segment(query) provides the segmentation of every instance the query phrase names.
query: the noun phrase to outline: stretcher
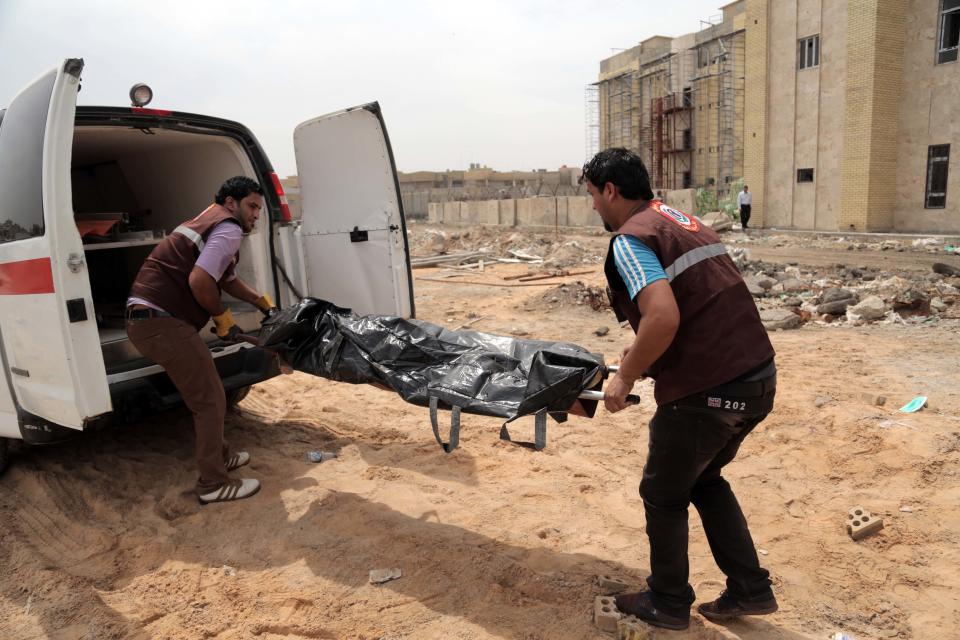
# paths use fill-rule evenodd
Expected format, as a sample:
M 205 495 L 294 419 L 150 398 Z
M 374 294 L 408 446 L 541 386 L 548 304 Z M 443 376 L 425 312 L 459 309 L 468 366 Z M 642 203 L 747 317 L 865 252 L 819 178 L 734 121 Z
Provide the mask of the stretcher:
M 255 344 L 274 352 L 294 370 L 342 382 L 373 385 L 395 391 L 407 402 L 428 408 L 434 436 L 445 452 L 452 452 L 459 444 L 461 412 L 505 418 L 500 433 L 500 438 L 541 451 L 546 445 L 546 416 L 563 423 L 569 413 L 593 418 L 598 402 L 603 399 L 602 384 L 617 368 L 604 363 L 603 356 L 569 343 L 520 339 L 468 330 L 452 331 L 424 321 L 377 315 L 358 315 L 324 300 L 308 298 L 265 319 Z M 507 425 L 521 417 L 534 415 L 534 441 L 517 443 L 511 436 Z M 440 436 L 439 411 L 450 410 L 450 429 L 446 441 Z M 638 396 L 628 396 L 628 402 L 639 402 Z

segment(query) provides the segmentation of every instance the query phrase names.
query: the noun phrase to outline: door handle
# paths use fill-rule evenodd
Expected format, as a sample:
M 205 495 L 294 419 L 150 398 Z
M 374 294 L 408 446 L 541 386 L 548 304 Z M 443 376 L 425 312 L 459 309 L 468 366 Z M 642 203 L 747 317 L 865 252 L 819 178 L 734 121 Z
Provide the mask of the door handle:
M 70 253 L 67 260 L 67 265 L 71 272 L 76 273 L 80 271 L 84 264 L 84 259 L 82 255 L 75 253 Z

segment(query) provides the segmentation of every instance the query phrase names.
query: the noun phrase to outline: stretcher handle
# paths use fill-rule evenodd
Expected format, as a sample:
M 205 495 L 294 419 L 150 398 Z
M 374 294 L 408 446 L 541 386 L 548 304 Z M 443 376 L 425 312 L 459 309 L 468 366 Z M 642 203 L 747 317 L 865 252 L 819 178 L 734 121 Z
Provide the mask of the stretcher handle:
M 580 399 L 589 400 L 593 400 L 601 402 L 604 400 L 604 394 L 602 391 L 586 390 L 580 393 L 578 397 Z M 626 404 L 631 405 L 638 405 L 640 402 L 640 397 L 635 394 L 628 394 L 626 397 Z

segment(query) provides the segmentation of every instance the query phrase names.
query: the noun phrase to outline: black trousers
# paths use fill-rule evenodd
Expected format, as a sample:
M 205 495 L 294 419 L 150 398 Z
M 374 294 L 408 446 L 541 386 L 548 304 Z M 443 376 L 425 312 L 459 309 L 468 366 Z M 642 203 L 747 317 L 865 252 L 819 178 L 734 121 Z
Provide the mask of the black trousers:
M 742 228 L 746 229 L 747 228 L 751 213 L 751 205 L 745 204 L 740 206 L 740 216 Z
M 734 459 L 743 440 L 772 410 L 775 391 L 775 375 L 767 381 L 770 390 L 756 397 L 732 396 L 726 386 L 658 407 L 649 427 L 649 451 L 640 487 L 646 513 L 646 531 L 649 537 L 651 572 L 648 581 L 655 604 L 666 612 L 684 615 L 696 598 L 689 580 L 688 543 L 688 506 L 692 502 L 699 513 L 710 548 L 717 564 L 727 577 L 727 590 L 739 600 L 761 602 L 773 597 L 768 571 L 761 567 L 743 512 L 729 484 L 721 475 L 722 469 Z

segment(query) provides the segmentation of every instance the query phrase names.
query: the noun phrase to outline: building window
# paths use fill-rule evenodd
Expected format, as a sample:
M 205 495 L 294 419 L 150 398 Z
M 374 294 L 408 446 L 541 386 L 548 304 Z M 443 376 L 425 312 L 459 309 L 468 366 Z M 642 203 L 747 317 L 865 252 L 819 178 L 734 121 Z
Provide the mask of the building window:
M 925 208 L 945 208 L 950 144 L 942 145 L 933 145 L 928 148 L 928 157 L 925 202 Z
M 682 175 L 682 188 L 686 189 L 692 187 L 692 175 L 690 171 L 684 171 Z
M 810 182 L 814 181 L 814 168 L 802 168 L 797 170 L 797 183 Z
M 937 63 L 952 62 L 958 60 L 958 44 L 960 44 L 960 0 L 941 0 L 938 46 Z
M 798 69 L 803 69 L 815 67 L 819 65 L 819 55 L 820 51 L 819 40 L 819 34 L 805 38 L 799 40 L 799 58 Z
M 710 52 L 708 46 L 703 46 L 697 49 L 697 60 L 698 68 L 709 66 L 710 62 Z
M 682 133 L 682 150 L 690 150 L 692 147 L 692 133 L 691 129 L 684 129 Z

